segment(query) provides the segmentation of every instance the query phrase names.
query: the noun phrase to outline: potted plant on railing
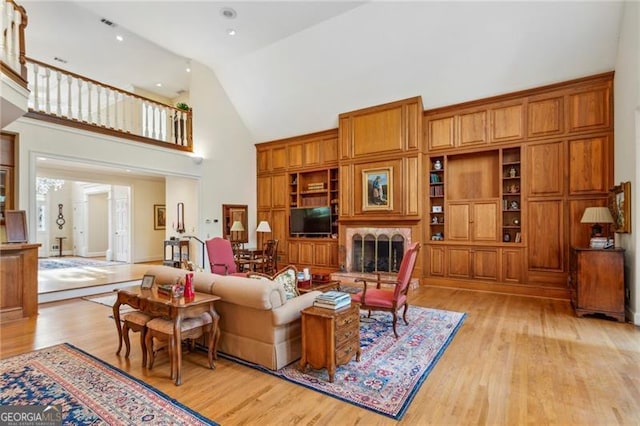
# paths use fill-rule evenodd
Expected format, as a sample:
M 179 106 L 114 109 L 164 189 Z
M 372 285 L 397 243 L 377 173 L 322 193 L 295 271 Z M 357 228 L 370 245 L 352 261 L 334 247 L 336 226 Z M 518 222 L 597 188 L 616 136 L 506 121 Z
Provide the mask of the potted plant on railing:
M 174 120 L 174 135 L 176 144 L 184 144 L 186 141 L 186 134 L 185 121 L 182 117 L 185 115 L 177 112 L 175 113 Z M 176 105 L 176 109 L 182 111 L 188 112 L 192 109 L 186 103 L 181 102 Z

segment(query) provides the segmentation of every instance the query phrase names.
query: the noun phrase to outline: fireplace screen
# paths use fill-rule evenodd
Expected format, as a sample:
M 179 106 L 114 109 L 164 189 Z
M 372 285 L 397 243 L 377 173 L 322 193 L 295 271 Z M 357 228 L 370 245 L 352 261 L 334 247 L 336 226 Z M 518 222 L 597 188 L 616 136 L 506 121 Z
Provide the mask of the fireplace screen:
M 404 253 L 405 238 L 401 235 L 395 234 L 390 237 L 387 235 L 377 235 L 367 234 L 363 236 L 357 233 L 352 239 L 352 257 L 351 272 L 376 273 L 374 272 L 391 273 L 398 272 Z

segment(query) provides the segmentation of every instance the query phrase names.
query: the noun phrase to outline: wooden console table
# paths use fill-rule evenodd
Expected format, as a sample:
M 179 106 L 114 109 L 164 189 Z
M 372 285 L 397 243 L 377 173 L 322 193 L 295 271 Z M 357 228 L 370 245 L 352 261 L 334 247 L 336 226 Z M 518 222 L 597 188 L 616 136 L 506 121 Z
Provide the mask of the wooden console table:
M 0 323 L 7 321 L 36 316 L 38 305 L 38 249 L 42 244 L 16 243 L 2 243 L 0 247 Z
M 316 369 L 327 368 L 330 382 L 334 382 L 334 377 L 337 366 L 346 364 L 356 355 L 356 362 L 360 360 L 361 351 L 360 344 L 360 329 L 359 304 L 352 304 L 348 307 L 333 310 L 311 306 L 301 311 L 302 327 L 302 357 L 300 361 L 301 370 L 306 371 L 308 365 Z
M 171 377 L 175 379 L 175 385 L 181 385 L 181 376 L 182 357 L 181 344 L 181 323 L 184 318 L 196 317 L 205 312 L 209 313 L 212 318 L 212 326 L 215 331 L 213 341 L 209 343 L 213 349 L 214 359 L 216 354 L 217 342 L 220 335 L 219 322 L 219 315 L 215 310 L 214 303 L 221 297 L 205 293 L 195 292 L 195 297 L 188 301 L 184 297 L 178 298 L 158 294 L 156 286 L 151 289 L 142 289 L 138 286 L 118 290 L 118 298 L 113 306 L 113 314 L 119 338 L 119 351 L 122 344 L 122 326 L 120 320 L 120 305 L 125 304 L 151 315 L 168 317 L 172 319 L 174 324 L 174 347 L 179 349 L 173 351 L 174 360 L 172 364 L 176 369 L 171 371 Z

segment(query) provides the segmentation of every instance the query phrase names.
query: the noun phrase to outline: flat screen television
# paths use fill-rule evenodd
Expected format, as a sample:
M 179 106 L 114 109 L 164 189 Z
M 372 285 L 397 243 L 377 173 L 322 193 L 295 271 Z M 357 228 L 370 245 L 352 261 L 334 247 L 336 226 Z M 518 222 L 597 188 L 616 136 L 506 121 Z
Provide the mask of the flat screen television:
M 294 208 L 290 209 L 290 234 L 303 234 L 312 235 L 331 234 L 331 211 L 329 206 L 320 207 Z

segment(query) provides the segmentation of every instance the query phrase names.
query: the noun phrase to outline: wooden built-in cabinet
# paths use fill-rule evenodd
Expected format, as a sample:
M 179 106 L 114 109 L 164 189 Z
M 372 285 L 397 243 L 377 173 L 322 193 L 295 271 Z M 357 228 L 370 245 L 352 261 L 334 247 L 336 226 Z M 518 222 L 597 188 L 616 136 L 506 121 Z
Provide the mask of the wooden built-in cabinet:
M 36 316 L 38 311 L 38 249 L 41 244 L 30 244 L 14 243 L 12 244 L 0 244 L 0 323 L 13 320 Z
M 267 220 L 271 226 L 271 237 L 279 240 L 278 249 L 278 265 L 293 264 L 299 267 L 309 267 L 313 269 L 338 270 L 337 249 L 337 240 L 329 236 L 338 232 L 337 220 L 340 210 L 339 181 L 339 170 L 337 166 L 338 146 L 338 131 L 335 129 L 323 132 L 259 144 L 256 145 L 257 155 L 257 192 L 258 220 Z M 290 235 L 289 221 L 291 208 L 312 207 L 314 206 L 330 207 L 333 220 L 331 233 L 323 237 L 306 238 L 302 235 L 296 236 Z
M 569 267 L 570 244 L 589 244 L 589 227 L 579 222 L 585 207 L 607 205 L 608 190 L 613 186 L 612 72 L 578 80 L 424 112 L 425 162 L 430 165 L 423 181 L 429 192 L 424 198 L 428 262 L 425 275 L 429 284 L 566 298 L 570 295 L 566 286 Z M 443 170 L 435 171 L 436 160 Z

